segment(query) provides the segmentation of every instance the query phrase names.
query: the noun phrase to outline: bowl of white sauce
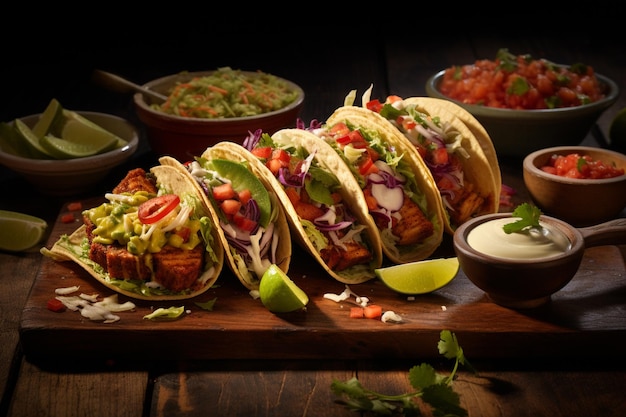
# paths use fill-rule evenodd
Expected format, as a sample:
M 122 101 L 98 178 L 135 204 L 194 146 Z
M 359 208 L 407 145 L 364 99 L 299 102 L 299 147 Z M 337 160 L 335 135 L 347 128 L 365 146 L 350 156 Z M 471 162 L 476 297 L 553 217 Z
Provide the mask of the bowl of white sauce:
M 539 223 L 540 227 L 530 227 L 519 232 L 505 233 L 503 225 L 520 220 L 511 213 L 496 213 L 477 217 L 461 225 L 455 232 L 453 239 L 454 248 L 462 270 L 471 282 L 486 293 L 490 300 L 497 304 L 510 308 L 521 309 L 539 307 L 549 302 L 553 294 L 566 286 L 577 273 L 586 248 L 592 246 L 626 243 L 626 219 L 618 219 L 585 228 L 576 228 L 557 218 L 541 215 Z

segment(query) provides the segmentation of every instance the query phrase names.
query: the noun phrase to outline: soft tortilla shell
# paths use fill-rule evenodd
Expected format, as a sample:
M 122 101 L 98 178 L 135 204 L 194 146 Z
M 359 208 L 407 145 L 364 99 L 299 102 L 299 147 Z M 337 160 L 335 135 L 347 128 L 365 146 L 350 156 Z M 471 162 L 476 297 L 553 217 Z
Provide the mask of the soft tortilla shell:
M 395 127 L 379 114 L 363 108 L 354 106 L 344 106 L 335 110 L 325 123 L 329 126 L 342 122 L 347 122 L 358 127 L 362 127 L 367 130 L 377 131 L 386 142 L 396 148 L 399 154 L 403 154 L 405 158 L 413 168 L 417 185 L 425 197 L 426 205 L 426 215 L 432 222 L 434 226 L 434 231 L 433 235 L 421 243 L 404 247 L 402 253 L 398 256 L 383 240 L 383 251 L 392 262 L 399 263 L 415 262 L 426 259 L 438 248 L 442 241 L 445 227 L 443 208 L 440 195 L 437 189 L 432 175 L 413 147 Z
M 326 271 L 330 275 L 338 281 L 347 284 L 357 284 L 375 278 L 374 269 L 380 267 L 383 261 L 382 244 L 374 222 L 369 213 L 361 189 L 349 170 L 335 152 L 332 147 L 312 133 L 301 129 L 283 129 L 272 135 L 272 139 L 279 145 L 288 144 L 306 149 L 309 153 L 316 152 L 316 159 L 319 165 L 335 175 L 340 181 L 342 185 L 340 192 L 345 203 L 350 206 L 353 215 L 357 218 L 359 223 L 368 226 L 365 230 L 373 256 L 369 273 L 358 276 L 334 271 L 325 263 L 316 248 L 308 238 L 297 213 L 280 183 L 258 158 L 248 152 L 249 162 L 254 165 L 258 165 L 260 171 L 264 171 L 264 175 L 274 188 L 284 206 L 290 225 L 299 244 L 309 252 Z
M 291 237 L 288 222 L 283 207 L 277 203 L 278 214 L 278 218 L 276 219 L 275 232 L 279 234 L 279 241 L 277 251 L 277 266 L 286 273 L 288 272 L 292 252 Z M 207 210 L 210 212 L 217 226 L 219 238 L 225 248 L 229 248 L 230 246 L 222 228 L 220 226 L 219 216 L 202 188 L 181 163 L 177 160 L 166 155 L 158 160 L 163 164 L 173 166 L 183 173 L 193 183 L 197 190 L 201 195 Z M 214 159 L 226 159 L 234 161 L 241 162 L 246 160 L 243 155 L 247 150 L 240 145 L 234 146 L 229 145 L 237 145 L 233 142 L 221 142 L 208 148 L 203 152 L 202 157 L 209 160 Z M 231 270 L 245 287 L 250 290 L 258 290 L 260 278 L 256 279 L 251 274 L 243 275 L 239 270 L 235 258 L 230 250 L 225 250 L 226 257 Z M 251 166 L 251 170 L 263 183 L 266 188 L 270 193 L 275 195 L 273 188 L 257 169 L 257 167 Z
M 467 126 L 477 142 L 485 156 L 488 166 L 492 172 L 492 177 L 495 183 L 494 188 L 499 196 L 502 184 L 499 163 L 494 145 L 488 133 L 481 123 L 467 110 L 453 102 L 437 98 L 427 97 L 412 97 L 404 100 L 407 104 L 413 103 L 422 108 L 426 109 L 430 109 L 429 113 L 437 115 L 439 109 L 444 109 L 453 114 Z M 499 209 L 499 197 L 498 199 L 496 211 Z
M 225 251 L 217 234 L 218 227 L 213 227 L 213 239 L 216 244 L 213 249 L 217 258 L 216 266 L 211 270 L 205 272 L 205 274 L 211 273 L 204 286 L 200 289 L 189 294 L 171 295 L 156 295 L 148 296 L 125 290 L 113 284 L 108 280 L 106 275 L 100 272 L 101 268 L 97 263 L 83 259 L 75 254 L 82 252 L 81 245 L 86 236 L 86 226 L 82 225 L 68 237 L 68 243 L 72 245 L 72 250 L 68 249 L 62 239 L 57 241 L 50 250 L 48 255 L 59 261 L 71 260 L 78 264 L 98 281 L 108 288 L 131 298 L 145 300 L 181 300 L 193 298 L 205 292 L 217 281 L 223 267 Z M 157 182 L 178 195 L 183 195 L 187 193 L 196 193 L 195 187 L 176 171 L 170 167 L 159 166 L 151 169 L 157 177 Z

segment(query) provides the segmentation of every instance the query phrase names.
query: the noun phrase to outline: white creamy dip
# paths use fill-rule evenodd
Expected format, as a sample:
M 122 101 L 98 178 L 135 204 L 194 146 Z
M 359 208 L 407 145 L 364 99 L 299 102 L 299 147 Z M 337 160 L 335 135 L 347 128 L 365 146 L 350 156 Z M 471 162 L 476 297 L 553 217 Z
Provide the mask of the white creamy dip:
M 571 248 L 571 242 L 563 232 L 551 225 L 540 222 L 541 228 L 530 228 L 521 232 L 505 233 L 503 229 L 504 225 L 519 220 L 515 218 L 501 218 L 485 222 L 473 228 L 467 235 L 467 243 L 476 250 L 485 254 L 496 257 L 514 259 L 533 259 L 550 257 L 561 254 Z

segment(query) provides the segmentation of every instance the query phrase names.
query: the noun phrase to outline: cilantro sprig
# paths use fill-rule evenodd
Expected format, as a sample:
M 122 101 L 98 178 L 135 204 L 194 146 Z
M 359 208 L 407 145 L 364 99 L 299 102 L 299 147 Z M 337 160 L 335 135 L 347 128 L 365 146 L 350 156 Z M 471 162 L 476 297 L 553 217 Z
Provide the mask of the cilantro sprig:
M 508 234 L 522 231 L 530 227 L 541 227 L 539 221 L 541 214 L 541 210 L 537 207 L 528 203 L 523 203 L 516 207 L 512 214 L 515 217 L 519 217 L 520 219 L 514 222 L 506 224 L 503 227 L 504 232 Z
M 455 364 L 451 373 L 447 376 L 438 374 L 432 366 L 426 363 L 412 367 L 409 371 L 409 381 L 415 391 L 399 395 L 388 395 L 376 392 L 363 387 L 356 377 L 344 382 L 335 379 L 331 385 L 331 390 L 340 398 L 337 402 L 354 411 L 369 413 L 373 415 L 395 415 L 414 416 L 421 415 L 418 399 L 432 408 L 435 415 L 456 416 L 460 417 L 467 416 L 468 412 L 460 404 L 460 396 L 452 389 L 452 383 L 456 377 L 459 365 L 463 365 L 471 371 L 477 373 L 465 357 L 462 349 L 458 343 L 456 335 L 448 330 L 442 330 L 438 344 L 439 353 L 448 359 L 455 359 Z

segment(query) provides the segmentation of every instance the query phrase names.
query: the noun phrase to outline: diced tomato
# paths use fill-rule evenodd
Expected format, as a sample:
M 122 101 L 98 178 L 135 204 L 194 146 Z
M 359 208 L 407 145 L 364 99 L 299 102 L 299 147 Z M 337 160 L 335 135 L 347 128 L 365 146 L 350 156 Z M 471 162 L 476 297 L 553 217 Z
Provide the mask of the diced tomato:
M 238 192 L 238 198 L 240 202 L 244 205 L 248 203 L 248 201 L 252 198 L 251 193 L 252 192 L 248 189 L 243 189 Z
M 364 316 L 364 309 L 361 307 L 351 307 L 350 312 L 350 318 L 363 318 Z
M 144 224 L 153 224 L 162 219 L 179 205 L 181 199 L 175 194 L 166 194 L 148 200 L 140 205 L 138 209 L 138 219 Z
M 175 231 L 175 234 L 181 237 L 184 243 L 188 241 L 191 234 L 191 229 L 188 227 L 181 227 Z
M 342 136 L 347 135 L 350 131 L 347 125 L 343 122 L 339 122 L 329 128 L 329 132 L 335 136 Z
M 366 108 L 377 113 L 380 113 L 381 109 L 382 111 L 383 104 L 377 99 L 375 99 L 370 101 L 366 104 Z
M 82 209 L 82 203 L 80 202 L 73 202 L 68 204 L 67 209 L 70 211 L 81 211 Z
M 382 307 L 377 305 L 369 305 L 365 307 L 364 306 L 363 313 L 366 318 L 371 318 L 373 319 L 378 318 L 382 316 Z
M 278 160 L 281 164 L 281 166 L 286 167 L 288 166 L 291 158 L 290 154 L 283 149 L 274 149 L 272 153 L 271 159 L 274 160 Z
M 399 116 L 397 121 L 405 130 L 409 131 L 415 128 L 417 124 L 414 120 L 410 117 Z
M 369 147 L 366 141 L 359 130 L 352 130 L 348 135 L 350 138 L 350 142 L 354 148 L 361 149 Z
M 238 212 L 241 207 L 242 203 L 237 200 L 233 199 L 225 199 L 227 200 L 223 200 L 220 204 L 220 208 L 226 215 L 230 215 L 231 216 Z
M 256 228 L 257 224 L 257 222 L 253 220 L 246 217 L 239 213 L 236 213 L 233 217 L 233 221 L 236 226 L 245 231 L 252 231 Z
M 271 172 L 272 172 L 274 176 L 277 176 L 279 172 L 282 167 L 281 163 L 279 160 L 271 159 L 266 162 L 266 165 Z
M 448 163 L 448 153 L 445 147 L 441 147 L 432 151 L 431 153 L 432 163 L 440 165 L 444 165 Z
M 233 199 L 236 195 L 236 193 L 232 187 L 231 183 L 226 183 L 219 185 L 212 188 L 213 197 L 217 200 L 221 201 L 229 199 Z
M 61 222 L 64 223 L 71 223 L 75 221 L 75 218 L 73 213 L 67 213 L 61 216 Z
M 265 159 L 269 159 L 271 157 L 272 153 L 272 147 L 268 146 L 264 147 L 258 147 L 251 150 L 251 153 L 259 158 Z
M 64 304 L 59 300 L 55 298 L 53 298 L 47 301 L 47 309 L 54 312 L 62 312 L 66 310 L 66 308 Z
M 359 173 L 364 176 L 374 173 L 379 171 L 378 167 L 374 164 L 374 162 L 371 158 L 367 157 L 360 163 L 359 168 Z

